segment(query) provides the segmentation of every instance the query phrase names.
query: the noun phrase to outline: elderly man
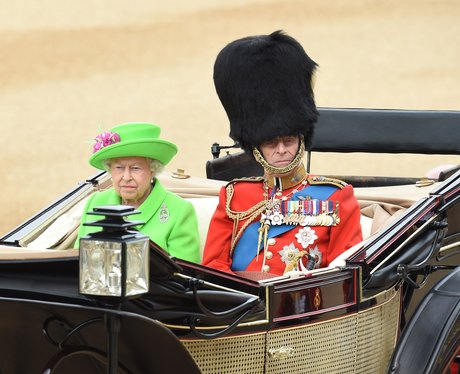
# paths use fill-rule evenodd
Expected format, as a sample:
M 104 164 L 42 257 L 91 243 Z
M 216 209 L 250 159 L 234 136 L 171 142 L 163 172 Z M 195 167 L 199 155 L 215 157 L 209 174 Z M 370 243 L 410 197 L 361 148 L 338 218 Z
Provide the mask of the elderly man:
M 305 150 L 310 146 L 318 113 L 315 105 L 312 84 L 316 64 L 295 39 L 278 31 L 268 35 L 251 36 L 234 41 L 226 46 L 218 55 L 214 67 L 214 79 L 216 90 L 230 121 L 230 136 L 264 168 L 264 177 L 233 180 L 221 190 L 218 206 L 211 221 L 204 251 L 203 264 L 228 272 L 251 274 L 254 278 L 284 274 L 288 271 L 324 267 L 345 250 L 362 240 L 359 205 L 354 195 L 352 186 L 338 180 L 307 174 L 303 163 Z

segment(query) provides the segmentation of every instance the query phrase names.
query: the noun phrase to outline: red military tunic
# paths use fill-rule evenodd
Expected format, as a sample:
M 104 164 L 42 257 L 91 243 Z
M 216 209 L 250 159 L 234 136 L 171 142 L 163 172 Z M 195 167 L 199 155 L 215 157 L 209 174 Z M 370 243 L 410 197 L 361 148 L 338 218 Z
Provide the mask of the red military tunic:
M 354 195 L 352 186 L 337 180 L 319 177 L 311 177 L 306 180 L 305 186 L 295 186 L 282 192 L 282 196 L 286 196 L 286 200 L 298 200 L 293 193 L 305 187 L 306 200 L 312 199 L 324 206 L 325 201 L 334 202 L 337 225 L 327 225 L 321 220 L 309 220 L 310 224 L 285 226 L 285 232 L 270 237 L 266 242 L 265 248 L 258 249 L 259 237 L 255 234 L 244 239 L 244 248 L 238 247 L 240 240 L 251 223 L 260 227 L 261 214 L 243 219 L 230 218 L 234 212 L 248 212 L 258 204 L 260 209 L 264 209 L 262 202 L 265 198 L 263 181 L 259 178 L 232 181 L 220 191 L 219 203 L 210 223 L 203 256 L 203 264 L 227 272 L 245 271 L 270 273 L 281 276 L 287 269 L 288 261 L 290 255 L 304 251 L 317 258 L 315 267 L 325 267 L 335 258 L 346 250 L 362 240 L 359 205 Z M 315 186 L 317 192 L 328 188 L 327 199 L 315 200 L 315 195 L 309 196 L 308 186 Z M 233 259 L 236 251 L 250 257 L 246 261 L 240 262 L 236 269 Z M 278 227 L 270 226 L 268 232 L 280 229 L 283 224 Z M 232 247 L 232 240 L 237 237 L 235 253 Z M 227 198 L 231 200 L 227 206 Z M 267 194 L 272 193 L 271 188 Z M 256 227 L 251 231 L 256 232 Z

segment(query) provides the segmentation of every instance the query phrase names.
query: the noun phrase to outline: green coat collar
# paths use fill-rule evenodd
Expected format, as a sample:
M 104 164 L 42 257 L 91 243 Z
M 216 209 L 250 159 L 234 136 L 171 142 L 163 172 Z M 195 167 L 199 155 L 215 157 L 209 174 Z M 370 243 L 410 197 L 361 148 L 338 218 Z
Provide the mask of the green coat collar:
M 146 199 L 140 206 L 137 210 L 140 211 L 140 214 L 133 215 L 130 219 L 138 221 L 147 222 L 153 217 L 160 208 L 166 198 L 167 192 L 158 179 L 155 179 L 155 182 L 151 192 Z M 112 187 L 108 192 L 105 203 L 108 205 L 121 205 L 121 198 Z M 139 229 L 143 226 L 138 226 L 137 229 Z
M 138 210 L 142 213 L 135 215 L 135 219 L 144 222 L 149 222 L 150 220 L 156 213 L 160 208 L 166 198 L 167 192 L 161 184 L 157 178 L 151 192 L 147 198 L 141 205 Z

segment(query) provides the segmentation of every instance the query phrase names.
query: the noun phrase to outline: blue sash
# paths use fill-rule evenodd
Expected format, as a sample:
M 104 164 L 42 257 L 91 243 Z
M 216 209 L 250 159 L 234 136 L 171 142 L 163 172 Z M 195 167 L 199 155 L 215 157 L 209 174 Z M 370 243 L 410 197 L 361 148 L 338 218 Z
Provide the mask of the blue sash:
M 257 253 L 251 249 L 256 247 L 258 239 L 258 229 L 260 226 L 260 222 L 256 222 L 249 225 L 245 230 L 236 245 L 233 253 L 231 270 L 236 271 L 244 271 L 254 258 Z M 291 200 L 298 200 L 298 196 L 305 198 L 309 196 L 313 199 L 326 200 L 339 188 L 332 185 L 311 185 L 292 195 Z M 296 227 L 296 225 L 289 225 L 283 224 L 271 226 L 268 232 L 268 238 L 274 238 Z M 262 242 L 261 246 L 258 250 L 258 253 L 262 248 Z

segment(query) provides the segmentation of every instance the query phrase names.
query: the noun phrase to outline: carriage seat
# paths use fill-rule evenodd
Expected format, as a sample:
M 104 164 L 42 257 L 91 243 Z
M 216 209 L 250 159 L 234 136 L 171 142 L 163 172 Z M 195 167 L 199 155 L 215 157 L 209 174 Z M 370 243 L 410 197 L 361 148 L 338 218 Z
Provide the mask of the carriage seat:
M 367 188 L 358 188 L 354 190 L 361 208 L 361 222 L 363 238 L 368 238 L 396 217 L 424 194 L 429 193 L 423 188 L 404 186 L 397 187 Z M 59 217 L 52 223 L 39 235 L 28 243 L 23 243 L 23 247 L 30 249 L 36 249 L 40 250 L 47 249 L 61 250 L 71 248 L 75 240 L 79 223 L 85 200 L 82 200 L 71 209 Z M 200 240 L 200 250 L 202 254 L 208 231 L 209 223 L 218 203 L 218 196 L 194 197 L 182 196 L 193 204 L 197 215 Z M 345 256 L 349 256 L 351 252 L 347 252 L 333 263 L 339 266 L 344 263 Z
M 86 200 L 82 200 L 66 213 L 62 215 L 57 219 L 42 233 L 32 241 L 26 244 L 26 247 L 30 249 L 62 249 L 69 248 L 75 239 L 82 211 Z M 364 200 L 360 202 L 362 214 L 361 215 L 361 222 L 363 237 L 366 238 L 376 231 L 380 226 L 392 216 L 394 212 L 398 211 L 401 207 L 389 204 L 383 205 L 370 201 Z M 185 199 L 191 202 L 195 209 L 198 221 L 198 227 L 200 238 L 200 250 L 202 255 L 206 239 L 210 221 L 218 203 L 218 196 L 210 197 L 189 197 Z
M 80 218 L 86 199 L 85 199 L 54 221 L 47 229 L 31 242 L 25 246 L 30 249 L 63 249 L 67 245 L 72 244 L 76 237 L 76 232 L 79 226 Z M 191 202 L 196 212 L 198 221 L 198 227 L 200 238 L 200 250 L 202 254 L 206 239 L 210 221 L 218 203 L 218 196 L 210 197 L 190 197 L 185 199 Z M 361 216 L 361 223 L 364 237 L 368 237 L 375 228 L 372 224 L 373 220 L 367 212 L 366 214 Z

